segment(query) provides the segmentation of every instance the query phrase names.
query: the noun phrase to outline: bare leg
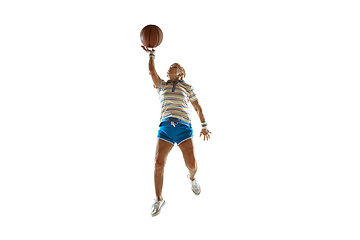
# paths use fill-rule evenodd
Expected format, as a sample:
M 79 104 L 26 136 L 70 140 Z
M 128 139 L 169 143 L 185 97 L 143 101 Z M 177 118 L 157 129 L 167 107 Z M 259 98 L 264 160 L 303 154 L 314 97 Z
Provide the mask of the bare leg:
M 162 193 L 163 181 L 164 169 L 167 157 L 173 146 L 174 145 L 170 143 L 160 139 L 158 139 L 156 150 L 155 159 L 154 181 L 157 201 L 163 200 L 162 199 Z
M 190 180 L 194 180 L 195 179 L 195 175 L 197 171 L 197 165 L 194 153 L 194 150 L 193 143 L 192 139 L 188 139 L 180 144 L 179 147 L 181 150 L 182 151 L 186 166 L 188 168 L 190 175 Z

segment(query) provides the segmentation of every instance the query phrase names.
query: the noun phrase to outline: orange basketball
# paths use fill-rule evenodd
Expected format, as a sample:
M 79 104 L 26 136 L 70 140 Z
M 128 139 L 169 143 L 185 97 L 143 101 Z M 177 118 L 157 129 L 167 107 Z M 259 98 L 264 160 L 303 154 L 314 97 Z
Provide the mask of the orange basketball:
M 143 45 L 149 48 L 154 48 L 160 45 L 163 39 L 163 35 L 162 31 L 158 26 L 154 25 L 146 25 L 142 30 L 140 34 L 140 38 Z

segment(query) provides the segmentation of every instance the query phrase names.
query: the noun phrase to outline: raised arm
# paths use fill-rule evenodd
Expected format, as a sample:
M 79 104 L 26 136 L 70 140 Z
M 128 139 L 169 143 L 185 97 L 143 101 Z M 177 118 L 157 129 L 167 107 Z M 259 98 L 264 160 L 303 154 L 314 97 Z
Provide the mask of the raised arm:
M 153 49 L 151 50 L 144 46 L 142 46 L 143 49 L 150 54 L 152 54 L 154 57 L 149 57 L 149 73 L 151 76 L 154 83 L 154 87 L 157 88 L 158 88 L 161 82 L 161 80 L 156 71 L 155 67 L 154 58 L 155 60 L 155 54 L 154 56 L 155 50 Z

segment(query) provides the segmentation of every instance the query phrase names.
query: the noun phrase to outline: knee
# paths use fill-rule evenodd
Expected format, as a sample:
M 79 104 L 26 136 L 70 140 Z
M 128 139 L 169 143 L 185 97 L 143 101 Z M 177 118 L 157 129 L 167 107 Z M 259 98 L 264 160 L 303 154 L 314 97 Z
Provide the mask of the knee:
M 165 161 L 164 159 L 156 158 L 155 161 L 155 171 L 163 171 L 165 166 Z
M 197 169 L 197 165 L 195 159 L 196 158 L 194 158 L 190 159 L 190 160 L 186 162 L 186 165 L 189 170 L 195 170 Z

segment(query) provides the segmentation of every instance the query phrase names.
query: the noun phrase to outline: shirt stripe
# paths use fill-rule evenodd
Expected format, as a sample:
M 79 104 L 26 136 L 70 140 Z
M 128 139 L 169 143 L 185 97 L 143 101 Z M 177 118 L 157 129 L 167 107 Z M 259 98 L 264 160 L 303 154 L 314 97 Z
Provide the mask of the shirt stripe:
M 180 123 L 187 125 L 191 125 L 191 120 L 190 115 L 188 109 L 188 102 L 194 102 L 198 100 L 193 88 L 191 85 L 187 84 L 183 81 L 178 81 L 175 88 L 174 92 L 172 91 L 174 83 L 161 80 L 160 86 L 157 89 L 159 95 L 161 106 L 161 113 L 160 122 L 166 121 L 166 119 L 170 117 L 179 119 Z

